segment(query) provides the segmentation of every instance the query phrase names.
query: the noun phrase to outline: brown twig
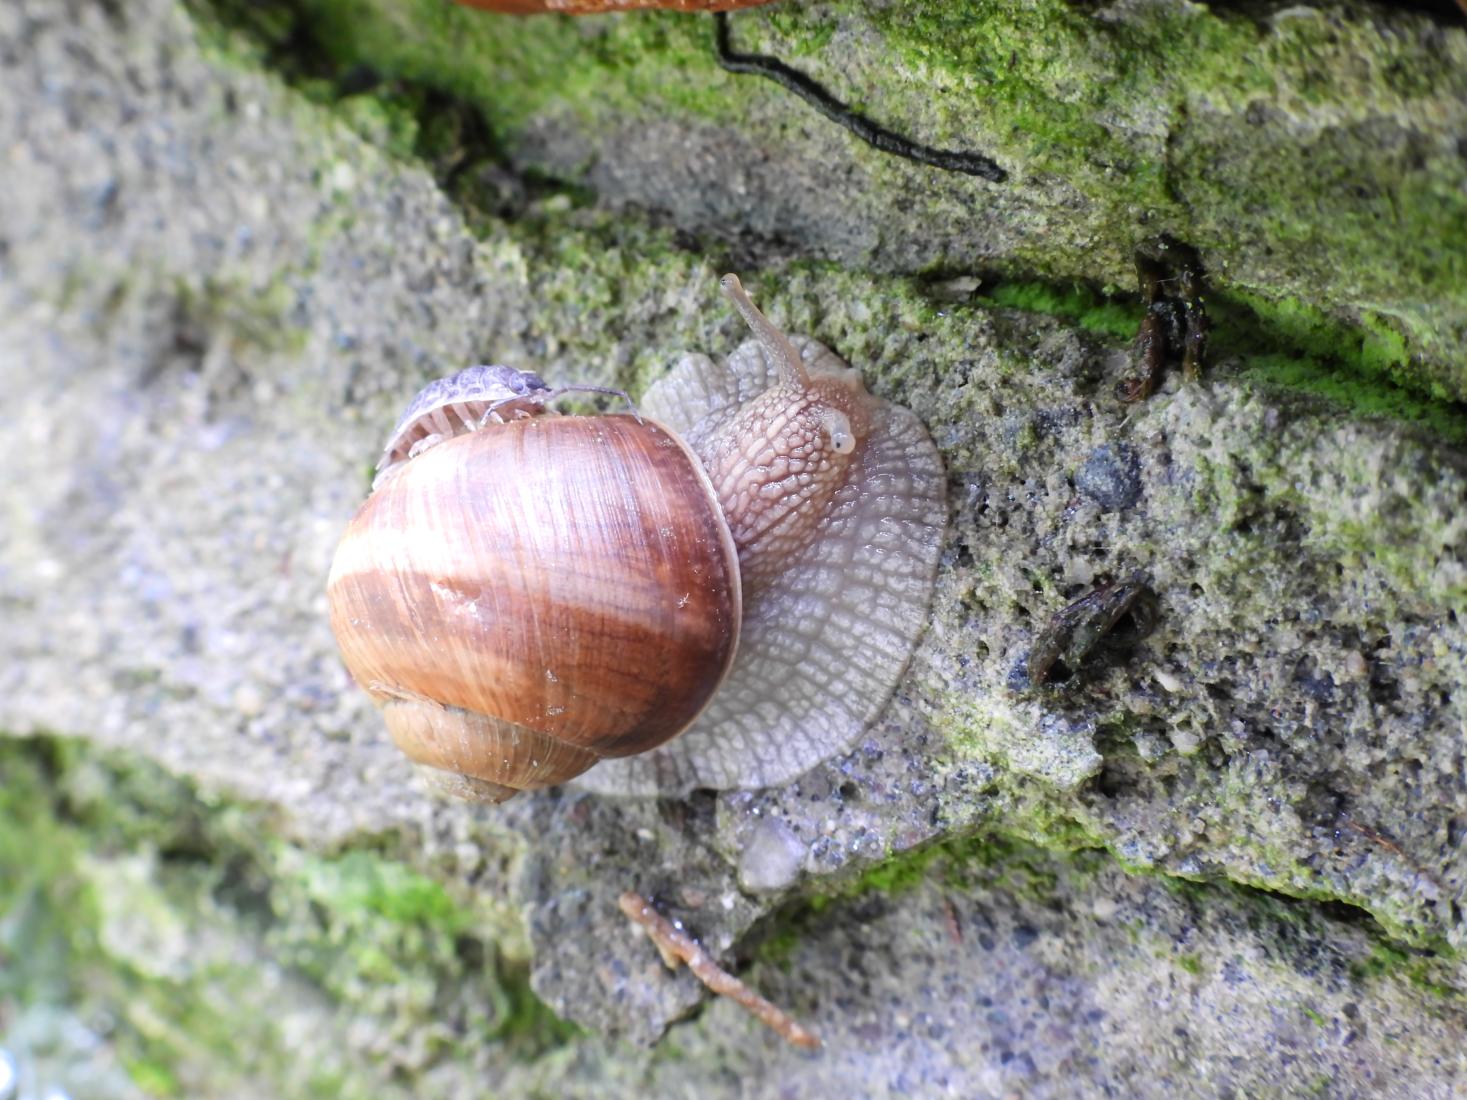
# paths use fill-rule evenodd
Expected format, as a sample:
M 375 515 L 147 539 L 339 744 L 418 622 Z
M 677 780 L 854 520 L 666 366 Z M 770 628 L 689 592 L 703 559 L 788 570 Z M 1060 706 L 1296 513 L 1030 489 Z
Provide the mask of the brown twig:
M 1387 836 L 1352 819 L 1348 814 L 1341 812 L 1339 818 L 1346 828 L 1362 836 L 1392 853 L 1397 857 L 1419 876 L 1441 889 L 1441 884 L 1435 876 L 1420 863 L 1409 855 L 1401 846 Z
M 1396 843 L 1384 835 L 1357 822 L 1342 812 L 1339 817 L 1347 828 L 1387 849 L 1405 861 L 1414 863 L 1402 848 Z
M 731 998 L 792 1044 L 809 1049 L 820 1047 L 819 1038 L 778 1007 L 753 991 L 735 976 L 724 970 L 698 942 L 659 913 L 650 902 L 637 893 L 629 891 L 619 897 L 619 907 L 634 922 L 646 930 L 667 965 L 674 969 L 679 962 L 686 964 L 695 976 L 716 994 Z
M 963 943 L 963 933 L 956 907 L 950 898 L 944 898 L 943 907 L 945 920 L 949 936 L 954 943 L 959 944 Z

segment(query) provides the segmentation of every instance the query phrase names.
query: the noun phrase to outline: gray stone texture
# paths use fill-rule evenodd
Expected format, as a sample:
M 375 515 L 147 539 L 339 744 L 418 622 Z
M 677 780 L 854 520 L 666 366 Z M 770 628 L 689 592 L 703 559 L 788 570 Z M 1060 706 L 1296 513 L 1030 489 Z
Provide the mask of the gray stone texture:
M 139 754 L 222 798 L 270 808 L 275 829 L 310 851 L 377 847 L 520 922 L 535 991 L 591 1032 L 531 1064 L 496 1064 L 523 1095 L 1450 1096 L 1467 1087 L 1467 460 L 1459 443 L 1419 427 L 1257 384 L 1224 360 L 1200 384 L 1170 379 L 1154 398 L 1124 406 L 1113 396 L 1130 369 L 1124 346 L 1037 316 L 928 297 L 920 280 L 776 258 L 764 242 L 752 250 L 768 267 L 745 272 L 766 312 L 794 331 L 810 332 L 865 371 L 871 386 L 914 408 L 944 452 L 953 511 L 930 628 L 884 718 L 851 751 L 777 791 L 696 793 L 685 801 L 606 801 L 569 789 L 479 808 L 434 800 L 416 782 L 336 660 L 322 581 L 339 531 L 368 488 L 369 469 L 401 405 L 428 378 L 470 362 L 511 362 L 552 380 L 642 383 L 686 350 L 731 351 L 738 320 L 717 299 L 718 263 L 636 212 L 534 198 L 515 220 L 479 219 L 474 231 L 424 167 L 389 154 L 273 75 L 207 48 L 185 8 L 169 1 L 12 0 L 0 10 L 0 728 L 18 736 L 50 730 Z M 651 895 L 729 962 L 790 937 L 745 975 L 827 1039 L 820 1055 L 787 1049 L 725 1001 L 676 1026 L 705 999 L 687 973 L 669 974 L 614 906 L 628 888 Z M 1143 641 L 1043 690 L 1016 675 L 1035 633 L 1063 605 L 1103 581 L 1144 569 L 1158 595 L 1161 622 Z M 803 209 L 815 167 L 764 175 L 756 211 L 738 174 L 656 175 L 737 238 L 788 235 L 794 256 L 842 250 L 808 225 L 825 224 L 817 210 L 765 224 L 770 207 Z M 591 183 L 621 204 L 649 197 L 636 168 L 675 148 L 685 156 L 686 131 L 635 125 L 635 142 L 610 132 Z M 877 267 L 910 270 L 928 254 L 901 244 L 918 228 L 857 205 L 822 231 L 893 242 Z M 945 854 L 900 888 L 865 872 L 946 842 Z M 736 134 L 711 126 L 701 155 L 718 164 L 742 160 Z M 546 164 L 571 156 L 586 136 L 545 123 Z M 345 1042 L 366 1061 L 415 1037 L 353 1034 Z M 1026 842 L 978 857 L 970 837 L 994 831 Z M 452 1054 L 414 1072 L 453 1084 Z M 697 227 L 706 219 L 670 200 L 668 217 Z M 1383 946 L 1419 967 L 1378 966 Z M 893 167 L 915 189 L 930 177 L 910 166 Z M 794 126 L 819 128 L 802 107 L 787 105 Z M 987 248 L 1020 230 L 994 223 Z

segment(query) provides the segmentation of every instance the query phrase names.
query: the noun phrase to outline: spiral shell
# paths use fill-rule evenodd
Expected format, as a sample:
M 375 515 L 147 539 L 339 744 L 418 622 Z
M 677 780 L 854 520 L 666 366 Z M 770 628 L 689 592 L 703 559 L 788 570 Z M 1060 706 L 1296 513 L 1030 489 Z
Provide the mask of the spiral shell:
M 352 677 L 379 703 L 394 741 L 413 761 L 466 778 L 481 797 L 499 799 L 516 790 L 557 784 L 605 758 L 644 751 L 674 736 L 694 720 L 722 682 L 737 646 L 741 601 L 736 551 L 705 473 L 678 438 L 652 421 L 619 415 L 595 417 L 530 417 L 457 436 L 418 454 L 367 500 L 342 539 L 327 586 L 333 626 Z

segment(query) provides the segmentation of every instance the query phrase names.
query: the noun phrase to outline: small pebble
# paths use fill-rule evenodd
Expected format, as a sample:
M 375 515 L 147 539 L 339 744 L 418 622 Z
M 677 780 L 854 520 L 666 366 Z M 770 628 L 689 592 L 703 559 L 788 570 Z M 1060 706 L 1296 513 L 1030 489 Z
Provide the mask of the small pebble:
M 1169 693 L 1175 694 L 1181 691 L 1183 687 L 1182 681 L 1172 673 L 1162 668 L 1154 668 L 1153 675 L 1159 685 Z
M 256 717 L 262 713 L 265 707 L 265 698 L 259 687 L 253 684 L 245 684 L 237 687 L 233 695 L 233 701 L 236 709 L 243 717 L 250 718 Z
M 1139 462 L 1133 449 L 1124 444 L 1104 444 L 1093 449 L 1075 475 L 1075 487 L 1084 496 L 1095 502 L 1107 511 L 1119 511 L 1133 506 L 1140 498 L 1142 489 Z
M 741 887 L 753 893 L 780 890 L 794 883 L 805 862 L 808 847 L 783 820 L 776 818 L 764 818 L 749 832 L 739 864 L 738 874 Z

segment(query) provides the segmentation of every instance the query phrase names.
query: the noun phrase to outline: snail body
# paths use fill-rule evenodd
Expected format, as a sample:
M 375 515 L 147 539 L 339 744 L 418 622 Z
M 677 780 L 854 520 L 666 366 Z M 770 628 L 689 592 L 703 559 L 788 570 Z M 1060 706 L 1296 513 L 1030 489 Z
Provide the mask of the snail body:
M 480 367 L 429 386 L 392 435 L 377 484 L 342 538 L 327 586 L 333 627 L 350 673 L 380 704 L 396 744 L 455 793 L 492 800 L 571 779 L 606 793 L 682 793 L 694 787 L 755 787 L 784 782 L 852 743 L 888 698 L 925 621 L 944 518 L 942 470 L 935 449 L 915 415 L 866 393 L 857 373 L 814 340 L 786 337 L 765 320 L 731 275 L 722 284 L 756 334 L 723 363 L 691 354 L 646 392 L 639 415 L 557 416 L 545 404 L 554 393 L 532 374 Z

